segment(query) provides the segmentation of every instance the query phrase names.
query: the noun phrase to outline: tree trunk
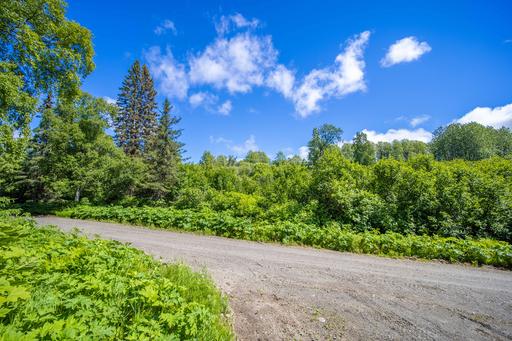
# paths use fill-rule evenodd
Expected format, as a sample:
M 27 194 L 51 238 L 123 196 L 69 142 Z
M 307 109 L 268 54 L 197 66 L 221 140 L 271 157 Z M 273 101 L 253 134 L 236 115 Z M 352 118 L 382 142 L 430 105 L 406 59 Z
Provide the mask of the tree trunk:
M 80 197 L 81 191 L 80 193 L 80 188 L 77 188 L 75 194 L 75 202 L 79 202 L 80 201 Z

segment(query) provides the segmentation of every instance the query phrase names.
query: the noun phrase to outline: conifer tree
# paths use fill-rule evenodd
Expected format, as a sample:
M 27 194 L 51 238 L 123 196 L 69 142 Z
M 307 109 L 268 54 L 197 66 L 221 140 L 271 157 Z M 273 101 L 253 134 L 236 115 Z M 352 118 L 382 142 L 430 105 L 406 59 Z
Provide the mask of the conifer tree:
M 146 65 L 141 66 L 139 61 L 135 61 L 124 80 L 117 101 L 119 112 L 115 120 L 116 143 L 130 156 L 142 156 L 146 151 L 151 139 L 156 133 L 157 124 L 156 101 L 156 92 L 152 78 Z
M 181 161 L 181 156 L 183 144 L 177 140 L 181 134 L 181 130 L 175 128 L 182 118 L 171 115 L 172 107 L 168 99 L 165 99 L 161 115 L 155 135 L 152 138 L 149 145 L 146 159 L 150 169 L 152 185 L 150 187 L 153 197 L 159 199 L 163 198 L 169 195 L 176 187 L 178 179 L 178 168 Z

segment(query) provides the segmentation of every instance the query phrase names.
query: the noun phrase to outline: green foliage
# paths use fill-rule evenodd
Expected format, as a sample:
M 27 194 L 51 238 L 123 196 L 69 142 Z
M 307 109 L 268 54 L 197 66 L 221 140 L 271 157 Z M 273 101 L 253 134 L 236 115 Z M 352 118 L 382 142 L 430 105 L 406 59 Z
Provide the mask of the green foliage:
M 61 97 L 69 98 L 77 94 L 81 83 L 81 77 L 87 76 L 94 68 L 91 32 L 77 23 L 69 20 L 65 16 L 66 3 L 61 0 L 27 1 L 3 0 L 0 10 L 0 120 L 6 119 L 9 114 L 18 129 L 21 123 L 28 124 L 27 116 L 34 111 L 37 97 L 43 94 L 54 93 Z
M 91 32 L 77 23 L 69 20 L 65 16 L 66 3 L 60 0 L 28 1 L 2 0 L 0 7 L 0 195 L 14 195 L 18 190 L 18 183 L 22 177 L 22 166 L 26 159 L 26 151 L 30 134 L 30 123 L 39 99 L 46 94 L 56 94 L 60 97 L 70 99 L 78 93 L 82 78 L 88 75 L 94 68 Z
M 135 249 L 116 242 L 97 239 L 91 240 L 77 234 L 66 234 L 50 227 L 36 228 L 32 220 L 25 218 L 14 218 L 0 215 L 0 340 L 69 339 L 178 340 L 228 340 L 234 338 L 225 316 L 227 305 L 225 300 L 205 275 L 192 272 L 189 268 L 183 265 L 165 265 Z
M 249 151 L 246 156 L 244 160 L 245 162 L 254 163 L 270 163 L 270 158 L 262 151 Z
M 456 159 L 473 160 L 479 160 L 495 156 L 505 156 L 511 153 L 512 149 L 512 132 L 507 128 L 502 128 L 498 130 L 473 122 L 473 123 L 462 124 L 456 123 L 437 129 L 434 133 L 434 137 L 431 143 L 431 149 L 437 160 L 452 160 Z
M 127 155 L 134 157 L 143 155 L 148 151 L 148 147 L 156 132 L 157 125 L 156 102 L 156 93 L 152 78 L 146 65 L 141 66 L 138 60 L 132 64 L 127 75 L 123 81 L 117 101 L 119 111 L 114 118 L 114 123 L 117 145 L 121 147 Z
M 178 180 L 178 168 L 181 161 L 181 156 L 183 144 L 177 141 L 182 131 L 174 128 L 182 119 L 175 116 L 171 116 L 170 112 L 172 108 L 168 99 L 165 99 L 162 112 L 155 135 L 150 139 L 145 158 L 149 169 L 148 183 L 147 185 L 149 194 L 152 198 L 157 200 L 165 198 L 173 197 L 177 190 Z
M 341 137 L 343 133 L 342 129 L 330 124 L 325 124 L 320 127 L 313 129 L 312 137 L 308 144 L 309 153 L 308 154 L 308 159 L 311 164 L 315 164 L 318 159 L 328 147 L 336 144 L 341 141 Z
M 423 142 L 419 141 L 403 140 L 396 140 L 390 143 L 388 142 L 381 142 L 377 143 L 375 147 L 376 151 L 376 156 L 377 160 L 389 158 L 392 158 L 396 160 L 408 160 L 413 157 L 417 155 L 423 155 L 429 153 L 429 149 L 427 144 Z
M 393 232 L 381 233 L 372 230 L 360 233 L 341 228 L 335 224 L 321 228 L 314 225 L 298 222 L 281 222 L 267 223 L 263 221 L 256 222 L 246 218 L 236 218 L 225 212 L 221 213 L 205 209 L 200 211 L 147 207 L 138 208 L 77 206 L 58 212 L 58 215 L 75 218 L 113 221 L 169 229 L 180 229 L 190 231 L 197 231 L 226 237 L 259 241 L 269 241 L 290 244 L 300 244 L 340 251 L 375 254 L 397 257 L 416 257 L 426 259 L 439 259 L 451 262 L 467 262 L 475 264 L 485 264 L 512 268 L 512 248 L 510 244 L 488 239 L 473 240 L 450 237 L 406 235 Z
M 353 158 L 355 162 L 365 165 L 372 165 L 375 161 L 375 148 L 373 144 L 367 139 L 367 135 L 362 132 L 358 132 L 354 138 L 352 144 Z
M 87 94 L 83 94 L 74 101 L 60 101 L 55 108 L 48 108 L 43 113 L 39 127 L 35 131 L 34 137 L 29 150 L 29 159 L 25 167 L 26 178 L 23 182 L 23 193 L 33 200 L 72 200 L 79 201 L 83 197 L 88 197 L 96 201 L 108 200 L 109 195 L 108 188 L 115 188 L 118 182 L 123 182 L 123 187 L 128 185 L 120 174 L 113 178 L 112 167 L 116 166 L 116 172 L 122 172 L 122 164 L 130 165 L 129 173 L 133 174 L 137 168 L 121 151 L 116 148 L 111 138 L 104 131 L 107 126 L 106 119 L 115 109 L 103 100 L 95 98 Z

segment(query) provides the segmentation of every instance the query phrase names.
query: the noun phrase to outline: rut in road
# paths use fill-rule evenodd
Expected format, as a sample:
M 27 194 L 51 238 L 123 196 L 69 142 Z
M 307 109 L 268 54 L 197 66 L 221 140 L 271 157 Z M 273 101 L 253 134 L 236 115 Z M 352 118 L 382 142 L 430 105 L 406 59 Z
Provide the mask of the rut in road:
M 150 229 L 117 224 L 70 219 L 47 216 L 35 218 L 40 225 L 53 224 L 68 232 L 76 226 L 89 236 L 97 234 L 102 237 L 131 243 L 135 247 L 166 261 L 183 261 L 197 270 L 205 269 L 229 298 L 236 333 L 240 340 L 324 340 L 328 339 L 367 340 L 400 339 L 471 340 L 477 339 L 502 340 L 512 339 L 512 272 L 488 267 L 476 268 L 471 266 L 392 259 L 300 247 L 293 247 Z

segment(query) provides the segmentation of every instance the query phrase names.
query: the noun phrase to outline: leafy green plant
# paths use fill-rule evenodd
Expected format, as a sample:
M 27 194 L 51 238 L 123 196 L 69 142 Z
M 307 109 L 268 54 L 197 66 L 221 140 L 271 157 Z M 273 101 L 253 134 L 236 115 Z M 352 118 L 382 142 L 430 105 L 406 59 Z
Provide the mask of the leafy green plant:
M 225 237 L 261 241 L 270 241 L 288 244 L 297 244 L 342 251 L 401 257 L 412 257 L 445 260 L 449 262 L 462 262 L 493 265 L 512 269 L 512 247 L 509 243 L 488 239 L 476 239 L 408 234 L 406 235 L 394 232 L 365 231 L 361 233 L 345 229 L 336 224 L 324 227 L 298 222 L 272 222 L 256 221 L 246 218 L 233 217 L 226 212 L 217 212 L 206 209 L 199 211 L 149 207 L 128 208 L 117 206 L 102 207 L 88 206 L 77 206 L 57 212 L 58 215 L 65 217 L 111 221 L 168 229 L 180 229 L 190 231 L 198 231 Z
M 91 240 L 75 233 L 66 234 L 52 227 L 37 228 L 30 218 L 14 218 L 3 215 L 0 219 L 0 340 L 68 339 L 153 340 L 157 339 L 176 340 L 229 340 L 234 338 L 226 318 L 227 302 L 204 274 L 192 272 L 188 267 L 178 264 L 171 265 L 163 264 L 135 249 L 117 242 L 97 239 Z

